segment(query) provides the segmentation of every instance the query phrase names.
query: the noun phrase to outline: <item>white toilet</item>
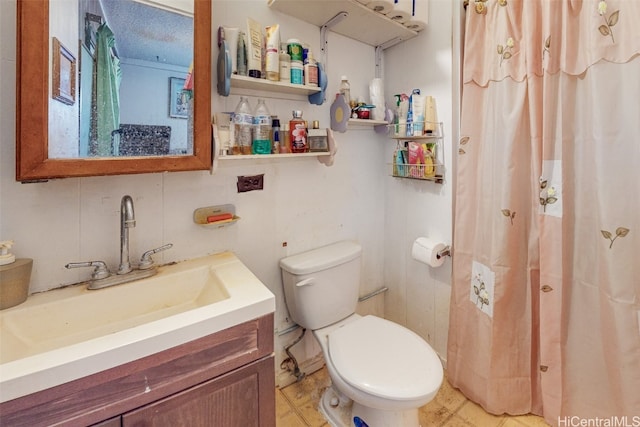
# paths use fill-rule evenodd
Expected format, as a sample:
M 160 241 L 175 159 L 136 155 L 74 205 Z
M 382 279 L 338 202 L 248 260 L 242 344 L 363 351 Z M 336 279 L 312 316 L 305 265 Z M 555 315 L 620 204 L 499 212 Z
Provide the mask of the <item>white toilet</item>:
M 312 330 L 321 347 L 332 383 L 321 399 L 320 409 L 333 427 L 357 426 L 382 427 L 419 427 L 418 408 L 432 400 L 444 379 L 442 365 L 436 353 L 421 337 L 404 327 L 376 316 L 361 316 L 355 313 L 359 292 L 361 246 L 354 242 L 343 241 L 282 259 L 281 265 L 286 303 L 291 317 L 300 326 Z

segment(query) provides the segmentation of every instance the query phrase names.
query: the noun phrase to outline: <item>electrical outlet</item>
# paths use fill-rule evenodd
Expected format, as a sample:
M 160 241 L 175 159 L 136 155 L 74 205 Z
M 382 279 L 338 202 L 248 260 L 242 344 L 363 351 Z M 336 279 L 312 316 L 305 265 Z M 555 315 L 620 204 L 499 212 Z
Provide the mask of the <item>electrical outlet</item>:
M 238 193 L 251 191 L 256 190 L 262 190 L 264 183 L 264 173 L 259 175 L 249 176 L 237 176 L 237 187 Z

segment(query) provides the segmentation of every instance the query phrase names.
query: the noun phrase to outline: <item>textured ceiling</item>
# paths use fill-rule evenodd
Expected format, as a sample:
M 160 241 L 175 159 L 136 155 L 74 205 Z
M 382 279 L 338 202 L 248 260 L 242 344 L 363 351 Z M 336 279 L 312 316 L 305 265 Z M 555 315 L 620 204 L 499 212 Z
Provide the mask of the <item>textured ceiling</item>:
M 107 23 L 115 35 L 117 52 L 121 59 L 135 59 L 189 67 L 193 57 L 193 19 L 188 16 L 147 5 L 131 0 L 100 0 Z

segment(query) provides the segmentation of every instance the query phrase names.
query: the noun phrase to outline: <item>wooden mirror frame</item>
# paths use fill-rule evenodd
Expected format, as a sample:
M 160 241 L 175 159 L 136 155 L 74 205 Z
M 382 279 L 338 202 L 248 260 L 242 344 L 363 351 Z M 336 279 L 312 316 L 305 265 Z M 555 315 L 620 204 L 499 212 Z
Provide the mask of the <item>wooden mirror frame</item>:
M 208 170 L 212 163 L 211 99 L 211 0 L 194 0 L 194 130 L 193 155 L 173 155 L 158 157 L 135 157 L 52 159 L 48 158 L 48 114 L 50 70 L 49 59 L 50 36 L 49 31 L 49 0 L 17 0 L 17 7 L 16 144 L 16 181 L 35 181 L 56 178 L 145 173 L 171 171 Z

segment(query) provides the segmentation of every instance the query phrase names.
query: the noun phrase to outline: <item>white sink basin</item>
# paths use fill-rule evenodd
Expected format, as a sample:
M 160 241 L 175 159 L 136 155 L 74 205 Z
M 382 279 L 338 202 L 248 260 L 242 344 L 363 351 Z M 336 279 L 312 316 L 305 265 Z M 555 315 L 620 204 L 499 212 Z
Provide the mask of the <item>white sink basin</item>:
M 25 303 L 0 312 L 0 402 L 9 400 L 126 363 L 213 333 L 275 311 L 275 297 L 232 252 L 218 254 L 161 267 L 156 275 L 148 278 L 99 290 L 87 290 L 85 286 L 73 286 L 30 296 Z

